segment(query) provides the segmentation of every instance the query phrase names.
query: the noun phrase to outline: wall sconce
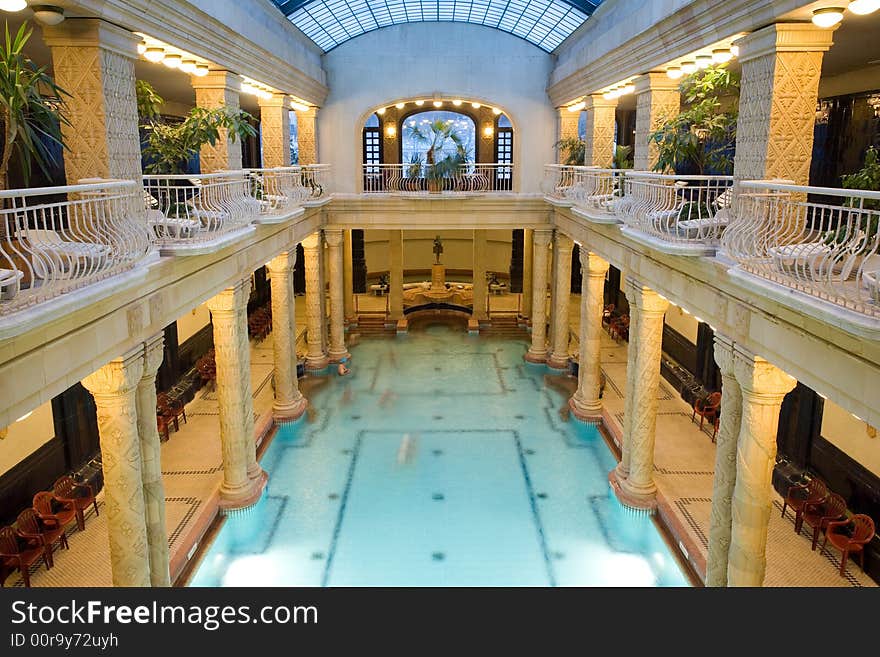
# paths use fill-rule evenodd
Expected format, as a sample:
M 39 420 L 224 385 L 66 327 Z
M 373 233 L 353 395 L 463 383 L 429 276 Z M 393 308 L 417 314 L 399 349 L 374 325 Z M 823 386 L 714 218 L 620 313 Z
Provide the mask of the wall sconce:
M 385 127 L 385 134 L 387 138 L 392 138 L 396 137 L 397 131 L 395 124 L 390 124 Z
M 483 129 L 483 133 L 484 137 L 490 138 L 493 137 L 494 133 L 494 128 L 491 124 L 487 124 Z

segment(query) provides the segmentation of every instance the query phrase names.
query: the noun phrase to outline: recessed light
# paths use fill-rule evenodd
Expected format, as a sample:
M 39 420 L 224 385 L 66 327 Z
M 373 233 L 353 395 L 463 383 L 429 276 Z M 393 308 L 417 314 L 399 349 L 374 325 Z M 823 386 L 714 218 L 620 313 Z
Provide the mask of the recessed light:
M 812 17 L 812 22 L 818 27 L 827 29 L 841 22 L 843 15 L 844 9 L 839 7 L 826 7 L 814 11 Z
M 683 75 L 683 72 L 680 67 L 676 66 L 667 67 L 666 72 L 668 77 L 674 80 L 680 79 Z

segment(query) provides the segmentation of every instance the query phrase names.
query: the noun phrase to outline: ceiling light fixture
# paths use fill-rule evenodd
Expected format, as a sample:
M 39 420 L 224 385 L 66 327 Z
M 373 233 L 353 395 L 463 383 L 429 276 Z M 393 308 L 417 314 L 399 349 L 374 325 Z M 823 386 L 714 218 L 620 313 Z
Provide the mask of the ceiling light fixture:
M 613 90 L 610 90 L 603 93 L 603 98 L 606 100 L 612 100 L 616 97 L 613 92 Z
M 28 6 L 26 0 L 0 0 L 0 10 L 8 12 L 16 12 L 22 10 Z
M 147 49 L 147 46 L 146 42 L 141 42 L 137 44 L 137 51 L 139 55 L 144 55 Z
M 458 99 L 456 99 L 452 101 L 452 102 L 454 106 L 461 106 L 462 104 L 462 100 Z
M 499 115 L 503 112 L 498 108 L 492 108 L 492 111 L 494 115 Z
M 578 112 L 584 109 L 585 107 L 585 102 L 582 101 L 575 104 L 568 106 L 568 111 L 573 112 Z
M 164 56 L 165 56 L 164 49 L 159 47 L 149 47 L 145 50 L 144 55 L 145 59 L 153 63 L 157 63 L 163 60 Z
M 472 102 L 471 104 L 472 108 L 477 109 L 478 109 L 481 107 L 481 103 L 476 102 Z
M 866 15 L 872 13 L 880 8 L 880 0 L 854 0 L 848 4 L 848 10 L 857 15 Z
M 709 67 L 712 63 L 712 57 L 709 55 L 699 55 L 695 57 L 696 63 L 696 67 L 699 69 L 704 69 Z
M 384 107 L 383 108 L 379 108 L 376 112 L 380 116 L 385 114 L 386 110 Z
M 194 60 L 183 60 L 180 65 L 180 70 L 185 73 L 189 74 L 193 74 L 196 70 L 197 64 Z
M 206 64 L 197 64 L 195 70 L 193 74 L 198 77 L 204 77 L 208 75 L 209 71 L 209 66 Z
M 689 75 L 693 73 L 698 69 L 694 61 L 685 61 L 681 63 L 681 69 L 684 74 Z
M 434 100 L 436 101 L 433 101 L 433 105 L 435 108 L 439 108 L 443 106 L 443 101 L 438 100 Z
M 174 69 L 178 69 L 182 61 L 182 57 L 178 54 L 167 54 L 162 61 L 162 62 L 166 67 Z
M 295 101 L 291 101 L 291 108 L 296 111 L 303 112 L 310 110 L 309 106 Z
M 33 5 L 32 8 L 34 14 L 34 18 L 44 25 L 51 26 L 60 24 L 65 18 L 64 12 L 62 8 L 54 5 L 41 5 Z
M 402 102 L 395 104 L 395 106 L 398 109 L 402 109 L 405 107 L 405 103 L 403 102 Z
M 416 106 L 423 106 L 425 101 L 423 100 L 416 100 L 415 103 Z
M 714 49 L 712 52 L 712 61 L 716 63 L 725 63 L 729 61 L 734 57 L 730 49 Z
M 827 7 L 813 11 L 812 18 L 812 22 L 818 27 L 828 29 L 841 22 L 843 15 L 844 9 L 839 7 Z
M 666 73 L 669 78 L 675 80 L 682 78 L 683 73 L 680 67 L 676 66 L 671 66 L 666 68 Z
M 740 48 L 737 44 L 732 44 L 730 47 L 730 51 L 733 56 L 734 57 L 738 57 L 740 52 Z
M 627 83 L 626 85 L 622 87 L 621 92 L 622 95 L 626 95 L 634 93 L 635 89 L 635 88 L 633 83 Z

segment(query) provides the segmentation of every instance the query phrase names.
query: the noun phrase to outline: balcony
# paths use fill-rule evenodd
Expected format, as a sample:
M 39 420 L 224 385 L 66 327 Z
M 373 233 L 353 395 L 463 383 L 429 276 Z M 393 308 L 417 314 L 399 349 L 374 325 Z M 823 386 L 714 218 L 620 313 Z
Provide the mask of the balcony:
M 393 164 L 363 165 L 363 192 L 369 194 L 389 194 L 436 199 L 464 197 L 496 192 L 513 192 L 513 179 L 514 165 L 501 163 L 481 164 L 468 163 L 460 167 L 447 176 L 435 176 L 433 165 L 417 164 Z
M 623 198 L 615 205 L 615 211 L 625 225 L 621 231 L 633 239 L 665 253 L 689 256 L 713 256 L 720 243 L 721 236 L 730 219 L 730 208 L 733 198 L 733 176 L 693 176 L 626 171 Z
M 721 239 L 722 248 L 740 265 L 729 272 L 743 282 L 781 300 L 797 300 L 814 311 L 818 310 L 829 321 L 839 322 L 842 314 L 853 323 L 876 329 L 880 314 L 880 256 L 878 252 L 880 211 L 880 192 L 796 186 L 775 181 L 746 181 L 741 183 L 733 219 Z
M 616 211 L 623 193 L 624 170 L 581 166 L 545 165 L 545 177 L 542 187 L 545 195 L 551 203 L 560 204 L 571 207 L 575 213 L 594 223 L 616 224 L 620 221 Z
M 134 181 L 99 180 L 80 185 L 0 191 L 2 223 L 0 239 L 0 314 L 2 318 L 93 284 L 115 278 L 122 283 L 121 274 L 130 273 L 152 250 L 150 233 L 146 228 L 140 188 Z

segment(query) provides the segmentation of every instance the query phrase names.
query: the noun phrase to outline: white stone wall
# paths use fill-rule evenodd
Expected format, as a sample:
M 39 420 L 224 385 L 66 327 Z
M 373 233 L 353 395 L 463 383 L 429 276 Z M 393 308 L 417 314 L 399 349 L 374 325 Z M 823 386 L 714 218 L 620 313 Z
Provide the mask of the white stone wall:
M 444 250 L 440 260 L 449 269 L 471 270 L 473 266 L 473 246 L 472 231 L 404 231 L 404 241 L 403 264 L 404 270 L 429 270 L 434 261 L 433 241 L 436 234 L 440 235 Z M 512 234 L 510 230 L 489 230 L 487 234 L 487 244 L 485 270 L 490 271 L 507 273 L 510 269 Z M 389 266 L 389 230 L 367 230 L 364 235 L 365 239 L 365 256 L 368 272 L 376 272 L 387 271 Z
M 545 90 L 552 63 L 551 56 L 524 40 L 487 27 L 456 23 L 415 23 L 384 28 L 352 39 L 325 55 L 324 62 L 330 94 L 318 114 L 319 162 L 333 164 L 337 192 L 356 192 L 362 160 L 362 132 L 364 119 L 376 108 L 402 99 L 431 98 L 435 93 L 450 98 L 461 97 L 497 106 L 507 113 L 514 127 L 514 158 L 521 192 L 538 193 L 545 163 L 553 161 L 556 136 L 556 116 Z

